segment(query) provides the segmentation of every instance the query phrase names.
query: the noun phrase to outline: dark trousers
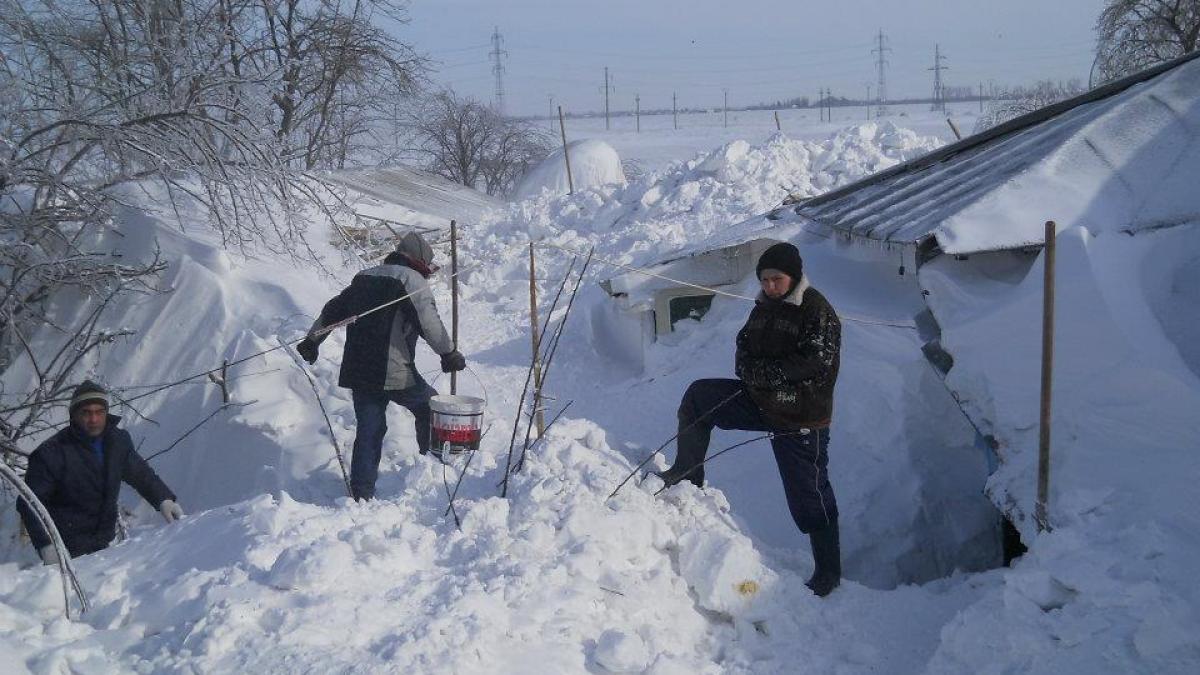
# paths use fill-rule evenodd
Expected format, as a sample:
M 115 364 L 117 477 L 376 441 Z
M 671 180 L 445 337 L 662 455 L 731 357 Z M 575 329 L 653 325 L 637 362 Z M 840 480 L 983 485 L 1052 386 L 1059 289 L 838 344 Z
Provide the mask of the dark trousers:
M 356 435 L 352 453 L 350 483 L 354 499 L 370 499 L 374 497 L 383 439 L 387 430 L 386 409 L 389 402 L 401 405 L 413 414 L 418 448 L 423 455 L 428 451 L 430 431 L 430 414 L 429 399 L 438 392 L 420 378 L 417 384 L 402 390 L 380 391 L 352 390 L 352 397 L 357 423 Z
M 838 516 L 837 503 L 827 474 L 829 429 L 793 431 L 772 428 L 763 418 L 760 410 L 750 397 L 740 379 L 701 379 L 693 382 L 684 395 L 678 411 L 680 434 L 678 438 L 677 467 L 686 468 L 702 462 L 707 454 L 712 429 L 776 432 L 771 442 L 792 517 L 800 530 L 806 534 L 823 529 L 835 522 Z M 699 474 L 699 482 L 703 481 L 703 466 L 691 475 Z

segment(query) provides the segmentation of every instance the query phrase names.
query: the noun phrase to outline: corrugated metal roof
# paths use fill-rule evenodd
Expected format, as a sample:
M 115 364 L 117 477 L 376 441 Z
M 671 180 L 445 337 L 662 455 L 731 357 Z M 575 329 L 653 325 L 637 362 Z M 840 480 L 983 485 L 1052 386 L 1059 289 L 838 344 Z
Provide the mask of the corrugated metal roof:
M 1200 51 L 1010 121 L 992 129 L 797 205 L 793 210 L 804 219 L 861 238 L 888 243 L 915 244 L 932 235 L 943 222 L 1046 159 L 1098 119 L 1121 108 L 1131 100 L 1152 95 L 1154 88 L 1178 74 L 1186 65 L 1189 95 L 1193 99 L 1200 97 L 1200 87 L 1193 89 L 1190 81 L 1200 78 Z M 1164 98 L 1178 100 L 1182 81 Z M 1055 167 L 1058 172 L 1070 172 L 1071 166 Z M 1092 150 L 1103 157 L 1103 152 L 1093 146 Z

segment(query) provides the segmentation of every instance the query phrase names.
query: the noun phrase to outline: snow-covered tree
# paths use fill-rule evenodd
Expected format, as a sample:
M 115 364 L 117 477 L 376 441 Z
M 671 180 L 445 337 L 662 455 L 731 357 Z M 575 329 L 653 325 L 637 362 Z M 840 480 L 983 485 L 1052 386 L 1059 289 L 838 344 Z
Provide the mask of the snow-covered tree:
M 152 289 L 163 260 L 119 260 L 96 242 L 110 228 L 122 185 L 144 181 L 158 182 L 173 202 L 196 202 L 228 246 L 311 259 L 302 206 L 321 204 L 314 196 L 321 186 L 305 169 L 342 167 L 360 148 L 377 144 L 370 136 L 395 104 L 415 92 L 424 62 L 408 47 L 371 22 L 376 11 L 403 21 L 403 3 L 379 0 L 0 0 L 0 376 L 17 357 L 30 360 L 39 382 L 33 391 L 0 391 L 0 436 L 6 446 L 40 427 L 44 414 L 77 378 L 74 368 L 85 354 L 113 336 L 97 329 L 99 313 L 119 293 Z M 28 338 L 35 325 L 55 325 L 45 310 L 49 302 L 68 289 L 78 291 L 96 310 L 78 325 L 57 326 L 61 344 L 30 345 Z
M 412 124 L 419 152 L 424 156 L 428 170 L 453 181 L 499 195 L 508 193 L 528 170 L 548 154 L 550 143 L 544 132 L 521 120 L 505 118 L 493 108 L 474 99 L 461 97 L 448 89 L 431 96 L 413 116 Z
M 973 133 L 978 133 L 1007 121 L 1063 100 L 1082 94 L 1084 90 L 1083 85 L 1077 80 L 1073 79 L 1065 82 L 1057 82 L 1049 80 L 1040 81 L 1031 87 L 1019 87 L 989 102 L 986 110 L 977 120 Z
M 1098 40 L 1096 63 L 1098 81 L 1105 82 L 1127 75 L 1200 48 L 1200 0 L 1109 0 L 1097 21 Z

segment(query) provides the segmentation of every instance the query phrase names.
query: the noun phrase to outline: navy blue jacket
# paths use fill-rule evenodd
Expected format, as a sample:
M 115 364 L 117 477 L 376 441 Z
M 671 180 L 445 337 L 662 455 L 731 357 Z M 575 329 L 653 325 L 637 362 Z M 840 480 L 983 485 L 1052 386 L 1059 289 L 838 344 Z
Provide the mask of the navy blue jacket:
M 115 538 L 120 482 L 125 481 L 156 508 L 166 499 L 177 499 L 143 458 L 134 449 L 129 432 L 116 427 L 121 418 L 109 414 L 103 437 L 103 464 L 99 461 L 84 434 L 73 425 L 68 425 L 38 446 L 30 456 L 24 481 L 48 510 L 68 549 L 73 557 L 104 549 Z M 17 506 L 35 549 L 51 544 L 51 540 L 25 500 L 20 499 Z

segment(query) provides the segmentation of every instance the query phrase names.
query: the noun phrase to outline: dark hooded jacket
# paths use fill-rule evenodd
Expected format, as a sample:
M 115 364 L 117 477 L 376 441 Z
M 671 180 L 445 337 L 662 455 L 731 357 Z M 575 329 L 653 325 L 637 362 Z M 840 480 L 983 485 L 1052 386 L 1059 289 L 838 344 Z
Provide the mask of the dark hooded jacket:
M 346 289 L 327 302 L 317 320 L 310 329 L 310 333 L 400 298 L 404 299 L 360 318 L 348 325 L 339 381 L 340 387 L 369 391 L 402 390 L 422 382 L 414 366 L 417 337 L 422 337 L 438 355 L 444 355 L 454 350 L 454 344 L 439 316 L 432 292 L 425 277 L 433 252 L 422 239 L 413 235 L 404 242 L 411 245 L 412 251 L 402 250 L 390 254 L 382 264 L 359 272 Z M 320 343 L 327 333 L 313 339 Z
M 148 464 L 134 449 L 129 433 L 117 427 L 120 417 L 109 414 L 103 436 L 103 462 L 98 459 L 84 433 L 73 425 L 68 425 L 38 446 L 30 456 L 24 481 L 46 508 L 72 556 L 84 555 L 106 548 L 115 537 L 121 481 L 128 483 L 148 502 L 157 508 L 165 500 L 177 499 Z M 24 499 L 18 500 L 18 509 L 35 549 L 51 544 L 51 539 Z
M 771 300 L 761 294 L 745 325 L 738 334 L 735 362 L 736 375 L 746 383 L 749 394 L 772 426 L 782 429 L 823 428 L 831 424 L 834 388 L 840 363 L 841 324 L 829 302 L 802 276 L 794 289 L 781 300 Z

